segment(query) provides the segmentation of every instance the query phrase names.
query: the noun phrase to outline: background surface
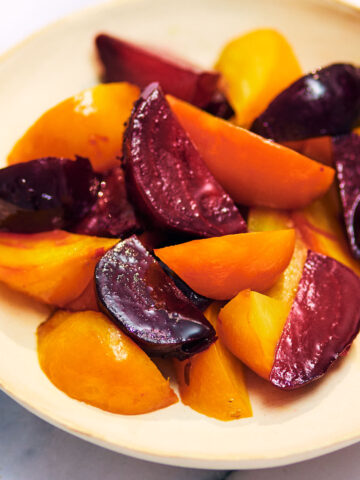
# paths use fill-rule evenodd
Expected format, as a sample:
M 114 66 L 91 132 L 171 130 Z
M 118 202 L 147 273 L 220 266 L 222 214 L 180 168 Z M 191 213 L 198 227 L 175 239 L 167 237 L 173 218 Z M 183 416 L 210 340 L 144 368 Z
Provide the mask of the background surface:
M 111 452 L 78 439 L 44 422 L 25 410 L 4 394 L 0 392 L 0 479 L 5 480 L 67 480 L 138 480 L 223 480 L 300 480 L 304 479 L 333 480 L 341 478 L 345 480 L 358 480 L 360 476 L 360 444 L 318 459 L 289 466 L 272 469 L 234 472 L 184 469 L 159 465 L 137 460 Z M 38 29 L 78 9 L 102 3 L 98 0 L 23 0 L 11 0 L 2 6 L 0 20 L 0 54 Z M 351 0 L 357 4 L 360 8 L 360 0 Z

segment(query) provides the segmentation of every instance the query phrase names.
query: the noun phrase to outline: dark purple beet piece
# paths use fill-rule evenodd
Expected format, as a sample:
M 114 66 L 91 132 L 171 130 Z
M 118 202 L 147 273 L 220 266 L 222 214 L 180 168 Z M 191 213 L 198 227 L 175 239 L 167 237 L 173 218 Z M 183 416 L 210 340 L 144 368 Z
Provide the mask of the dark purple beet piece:
M 222 92 L 216 91 L 213 96 L 211 100 L 204 108 L 204 110 L 213 115 L 227 120 L 234 116 L 235 113 L 225 96 Z
M 96 201 L 89 212 L 75 227 L 73 231 L 80 234 L 101 236 L 106 237 L 120 237 L 127 234 L 132 233 L 141 227 L 135 215 L 134 209 L 128 200 L 125 185 L 124 174 L 121 166 L 114 168 L 106 174 L 104 176 L 100 183 Z
M 99 182 L 88 159 L 78 157 L 75 161 L 67 159 L 50 157 L 12 165 L 0 170 L 0 230 L 19 233 L 33 233 L 61 228 L 65 229 L 75 223 L 88 212 L 95 201 Z
M 350 64 L 333 64 L 301 77 L 276 97 L 267 108 L 253 123 L 251 130 L 256 133 L 279 142 L 286 141 L 300 140 L 312 137 L 328 135 L 335 135 L 349 132 L 360 119 L 360 69 Z
M 200 107 L 207 105 L 211 100 L 216 89 L 219 78 L 219 73 L 212 71 L 204 71 L 183 60 L 151 51 L 132 43 L 104 34 L 99 34 L 95 41 L 99 56 L 104 67 L 104 78 L 105 82 L 127 81 L 143 88 L 152 82 L 159 82 L 165 92 Z
M 193 290 L 174 272 L 164 263 L 160 259 L 156 258 L 158 262 L 166 274 L 171 277 L 175 284 L 184 294 L 196 307 L 202 311 L 205 311 L 208 306 L 214 301 L 197 293 Z
M 338 181 L 345 225 L 349 244 L 354 257 L 360 259 L 360 136 L 354 133 L 332 138 L 333 150 L 333 155 Z
M 158 228 L 197 237 L 209 237 L 242 232 L 246 231 L 246 225 L 235 204 L 211 174 L 188 136 L 173 113 L 158 84 L 151 84 L 142 93 L 140 99 L 136 102 L 125 133 L 123 149 L 125 174 L 131 199 L 140 211 Z
M 145 248 L 135 235 L 119 243 L 105 254 L 96 266 L 95 273 L 96 289 L 100 307 L 112 320 L 149 354 L 165 356 L 173 356 L 180 359 L 184 359 L 207 348 L 216 338 L 214 329 L 201 313 L 176 286 L 170 277 L 166 275 L 159 264 Z
M 291 389 L 299 387 L 322 376 L 330 366 L 339 356 L 347 351 L 358 332 L 360 327 L 360 278 L 347 267 L 331 258 L 309 250 L 296 296 L 276 350 L 275 359 L 270 376 L 271 383 L 278 387 L 285 389 Z

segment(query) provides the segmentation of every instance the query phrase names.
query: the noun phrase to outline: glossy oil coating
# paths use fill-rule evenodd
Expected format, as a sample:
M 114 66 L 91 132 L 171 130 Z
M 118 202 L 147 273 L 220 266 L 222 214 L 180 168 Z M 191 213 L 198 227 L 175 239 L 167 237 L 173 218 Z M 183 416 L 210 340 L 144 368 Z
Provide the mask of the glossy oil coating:
M 337 175 L 344 218 L 349 245 L 355 258 L 360 259 L 360 136 L 354 133 L 346 135 L 339 136 L 332 138 L 333 150 L 333 157 Z
M 211 174 L 188 136 L 173 113 L 158 84 L 151 84 L 143 92 L 135 106 L 124 137 L 123 151 L 125 172 L 131 200 L 136 204 L 139 210 L 156 226 L 166 230 L 198 237 L 207 237 L 246 232 L 246 225 L 240 213 L 229 196 Z
M 275 386 L 285 389 L 291 389 L 299 387 L 323 375 L 334 361 L 349 348 L 360 328 L 360 278 L 348 268 L 331 258 L 309 250 L 296 296 L 277 347 L 274 363 L 270 375 L 270 380 Z
M 174 356 L 180 359 L 186 358 L 205 349 L 215 341 L 215 332 L 213 328 L 203 315 L 176 286 L 171 278 L 167 276 L 158 263 L 145 248 L 135 235 L 117 244 L 117 245 L 103 256 L 97 265 L 95 272 L 96 289 L 100 307 L 111 317 L 115 324 L 121 328 L 148 353 L 156 355 Z
M 301 77 L 276 97 L 262 114 L 252 124 L 251 130 L 256 133 L 279 142 L 297 140 L 326 135 L 335 135 L 349 132 L 360 119 L 360 69 L 350 64 L 333 64 Z
M 34 233 L 57 229 L 66 229 L 75 223 L 87 213 L 96 199 L 99 182 L 88 159 L 78 157 L 75 161 L 62 158 L 55 158 L 49 157 L 9 166 L 0 170 L 0 230 L 18 233 Z
M 97 198 L 88 214 L 78 223 L 74 229 L 76 233 L 106 237 L 120 237 L 134 232 L 140 228 L 140 224 L 136 217 L 134 210 L 127 198 L 124 175 L 121 165 L 112 169 L 101 178 L 100 187 L 97 193 Z

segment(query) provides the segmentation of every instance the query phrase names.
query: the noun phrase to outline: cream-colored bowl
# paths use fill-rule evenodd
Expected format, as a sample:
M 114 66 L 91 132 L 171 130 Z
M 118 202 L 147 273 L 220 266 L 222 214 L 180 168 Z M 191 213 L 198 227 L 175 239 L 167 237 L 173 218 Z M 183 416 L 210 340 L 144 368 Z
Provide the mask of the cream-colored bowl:
M 95 443 L 132 456 L 174 465 L 210 468 L 259 468 L 285 464 L 317 456 L 356 442 L 360 437 L 360 343 L 356 342 L 348 355 L 322 380 L 302 390 L 288 393 L 279 391 L 249 373 L 248 380 L 254 412 L 254 418 L 224 423 L 202 416 L 180 404 L 150 414 L 132 417 L 110 414 L 71 399 L 53 386 L 39 368 L 36 352 L 36 326 L 46 317 L 47 309 L 2 286 L 0 292 L 0 384 L 3 390 L 36 414 L 65 430 Z M 318 0 L 133 0 L 115 2 L 94 8 L 61 21 L 37 34 L 4 56 L 0 63 L 0 150 L 3 161 L 15 141 L 43 111 L 63 99 L 97 82 L 93 44 L 94 35 L 102 30 L 130 39 L 166 47 L 204 66 L 211 66 L 224 43 L 230 38 L 253 28 L 266 26 L 278 28 L 292 43 L 305 70 L 337 61 L 360 62 L 360 17 L 358 13 L 340 5 Z

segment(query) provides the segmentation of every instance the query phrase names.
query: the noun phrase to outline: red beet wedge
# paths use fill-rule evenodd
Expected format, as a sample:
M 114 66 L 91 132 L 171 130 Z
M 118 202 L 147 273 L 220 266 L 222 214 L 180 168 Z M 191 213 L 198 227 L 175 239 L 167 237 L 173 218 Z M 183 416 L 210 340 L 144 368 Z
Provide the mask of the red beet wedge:
M 75 161 L 69 159 L 49 157 L 15 164 L 0 170 L 0 230 L 19 233 L 34 233 L 56 229 L 66 229 L 77 223 L 90 209 L 96 199 L 99 181 L 87 159 L 78 157 Z
M 153 52 L 137 45 L 105 34 L 99 34 L 95 40 L 100 59 L 104 67 L 104 80 L 108 82 L 125 81 L 135 84 L 142 88 L 152 82 L 159 82 L 164 91 L 199 107 L 203 107 L 212 101 L 214 93 L 216 92 L 219 76 L 217 72 L 200 70 L 187 62 Z
M 95 277 L 97 294 L 100 308 L 123 330 L 149 354 L 165 356 L 174 356 L 180 359 L 186 358 L 207 348 L 216 338 L 214 329 L 203 315 L 177 287 L 173 281 L 163 270 L 159 264 L 136 237 L 133 236 L 119 243 L 105 254 L 96 266 Z
M 108 237 L 120 237 L 134 232 L 141 227 L 135 215 L 134 209 L 128 200 L 125 185 L 124 175 L 121 165 L 113 169 L 104 175 L 100 183 L 100 187 L 97 193 L 97 197 L 96 201 L 89 212 L 75 227 L 73 231 L 81 234 Z
M 158 84 L 151 84 L 142 93 L 140 99 L 136 102 L 125 133 L 123 149 L 125 172 L 131 200 L 151 223 L 162 229 L 197 237 L 208 237 L 245 232 L 246 225 L 240 213 L 229 196 L 213 177 L 186 133 L 173 113 Z
M 354 257 L 360 259 L 360 136 L 354 133 L 332 138 L 333 150 L 333 155 L 339 186 L 340 194 L 343 210 L 344 220 L 349 244 Z
M 330 366 L 341 354 L 345 353 L 358 333 L 360 326 L 360 278 L 344 265 L 329 257 L 309 251 L 298 288 L 297 293 L 276 350 L 275 359 L 270 376 L 270 380 L 275 386 L 285 389 L 291 389 L 299 387 L 322 376 Z

